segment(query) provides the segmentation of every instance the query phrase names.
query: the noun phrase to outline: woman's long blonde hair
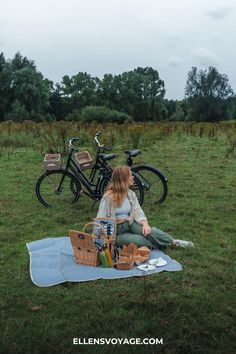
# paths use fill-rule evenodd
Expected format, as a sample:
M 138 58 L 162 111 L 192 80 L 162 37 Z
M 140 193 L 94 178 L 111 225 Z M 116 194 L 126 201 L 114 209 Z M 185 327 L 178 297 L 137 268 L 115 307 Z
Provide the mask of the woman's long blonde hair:
M 127 195 L 127 194 L 129 187 L 129 180 L 131 173 L 130 168 L 127 166 L 118 166 L 114 168 L 112 175 L 112 180 L 110 185 L 109 185 L 105 194 L 111 196 L 113 206 L 116 207 L 120 207 L 124 199 Z

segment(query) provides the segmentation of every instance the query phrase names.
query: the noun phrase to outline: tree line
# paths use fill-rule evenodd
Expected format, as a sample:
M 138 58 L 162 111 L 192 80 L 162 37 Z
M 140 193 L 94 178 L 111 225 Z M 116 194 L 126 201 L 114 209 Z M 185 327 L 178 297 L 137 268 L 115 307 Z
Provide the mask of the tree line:
M 44 121 L 60 120 L 89 122 L 93 121 L 102 122 L 115 122 L 119 123 L 136 121 L 140 122 L 149 121 L 215 121 L 236 119 L 236 98 L 226 75 L 219 73 L 215 67 L 210 67 L 205 70 L 199 70 L 194 66 L 188 73 L 185 90 L 185 98 L 181 100 L 169 100 L 165 98 L 165 86 L 159 75 L 158 71 L 150 67 L 143 68 L 139 67 L 118 75 L 105 74 L 103 78 L 93 77 L 84 71 L 70 77 L 66 74 L 60 83 L 55 84 L 43 76 L 37 69 L 34 61 L 22 56 L 18 51 L 12 59 L 6 59 L 4 53 L 0 53 L 0 120 L 6 120 L 21 121 L 25 120 Z

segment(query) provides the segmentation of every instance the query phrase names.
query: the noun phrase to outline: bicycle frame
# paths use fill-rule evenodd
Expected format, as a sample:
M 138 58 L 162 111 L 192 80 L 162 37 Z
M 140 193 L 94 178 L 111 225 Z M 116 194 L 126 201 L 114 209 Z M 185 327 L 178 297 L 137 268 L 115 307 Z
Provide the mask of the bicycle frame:
M 92 166 L 92 168 L 89 176 L 89 180 L 92 185 L 95 185 L 94 182 L 97 172 L 101 171 L 101 169 L 106 169 L 108 172 L 109 168 L 109 165 L 105 162 L 101 161 L 97 155 L 96 158 L 93 168 Z M 97 154 L 99 153 L 98 151 Z
M 127 156 L 126 161 L 127 166 L 132 167 L 134 163 L 133 159 L 130 157 L 128 157 Z
M 93 168 L 92 169 L 89 179 L 87 177 L 83 172 L 81 168 L 76 164 L 73 158 L 73 154 L 74 150 L 75 149 L 71 148 L 68 157 L 65 169 L 67 171 L 71 171 L 75 176 L 82 184 L 86 189 L 84 193 L 93 199 L 101 198 L 100 187 L 101 182 L 104 177 L 110 178 L 110 174 L 109 167 L 105 164 L 107 163 L 101 163 L 98 157 L 96 157 L 96 160 Z M 97 171 L 99 171 L 98 179 L 96 184 L 94 183 L 94 179 Z M 62 185 L 64 177 L 63 177 L 61 181 L 60 185 L 57 190 L 60 190 L 60 186 Z
M 108 177 L 110 178 L 112 173 L 112 170 L 106 161 L 102 161 L 98 156 L 99 153 L 104 153 L 106 149 L 108 151 L 110 151 L 111 150 L 107 148 L 98 141 L 97 136 L 95 136 L 95 140 L 97 144 L 98 148 L 96 154 L 96 159 L 94 165 L 91 170 L 89 177 L 89 180 L 92 185 L 94 185 L 94 180 L 98 171 L 101 171 L 101 169 L 105 169 L 108 173 Z

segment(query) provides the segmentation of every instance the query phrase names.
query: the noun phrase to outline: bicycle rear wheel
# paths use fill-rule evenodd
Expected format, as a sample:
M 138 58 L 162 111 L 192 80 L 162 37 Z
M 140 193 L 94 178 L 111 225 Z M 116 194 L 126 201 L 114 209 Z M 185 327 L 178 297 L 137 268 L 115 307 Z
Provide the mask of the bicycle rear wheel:
M 132 170 L 132 174 L 134 178 L 134 183 L 131 187 L 130 185 L 130 189 L 134 191 L 138 199 L 140 205 L 142 205 L 144 200 L 144 190 L 141 182 L 138 175 L 133 171 Z
M 132 171 L 132 172 L 134 179 L 134 183 L 131 187 L 130 185 L 130 189 L 134 191 L 138 199 L 140 205 L 142 205 L 144 198 L 144 192 L 142 184 L 135 172 Z M 102 196 L 105 192 L 108 186 L 111 181 L 106 177 L 104 177 L 101 182 L 100 189 L 101 194 Z
M 154 205 L 163 203 L 167 196 L 168 192 L 167 179 L 159 170 L 152 166 L 146 165 L 140 165 L 132 168 L 132 169 L 137 175 L 143 187 L 144 193 L 144 203 L 148 205 Z
M 52 207 L 64 207 L 67 205 L 71 205 L 75 204 L 78 200 L 80 196 L 81 189 L 81 185 L 74 175 L 68 171 L 62 170 L 56 170 L 52 171 L 48 171 L 39 178 L 36 184 L 36 193 L 37 197 L 42 204 L 47 208 Z M 73 183 L 73 191 L 70 189 Z

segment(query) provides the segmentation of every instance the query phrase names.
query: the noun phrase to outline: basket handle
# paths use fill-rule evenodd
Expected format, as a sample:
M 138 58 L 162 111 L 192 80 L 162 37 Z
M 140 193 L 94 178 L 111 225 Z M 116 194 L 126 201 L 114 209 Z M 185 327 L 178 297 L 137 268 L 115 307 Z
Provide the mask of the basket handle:
M 106 236 L 105 229 L 104 231 L 103 225 L 102 227 L 99 223 L 95 222 L 90 222 L 86 224 L 83 228 L 82 232 L 86 232 L 85 231 L 87 227 L 87 226 L 91 225 L 95 225 L 99 227 L 101 230 L 103 234 L 103 236 Z

